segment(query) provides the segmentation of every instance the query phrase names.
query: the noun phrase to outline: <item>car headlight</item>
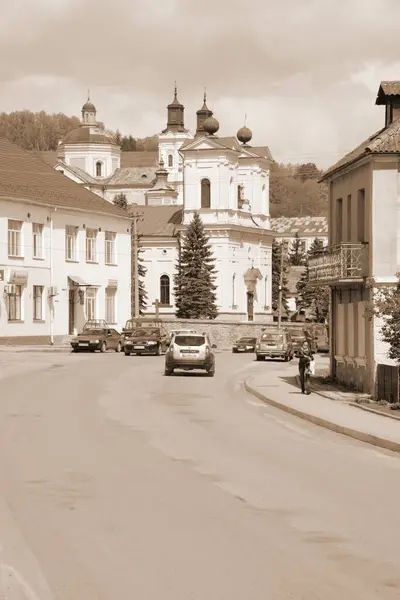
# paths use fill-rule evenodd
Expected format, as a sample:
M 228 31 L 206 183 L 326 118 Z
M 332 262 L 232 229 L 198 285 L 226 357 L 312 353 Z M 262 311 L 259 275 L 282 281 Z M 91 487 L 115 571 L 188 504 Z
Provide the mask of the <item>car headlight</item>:
M 154 345 L 158 342 L 154 341 L 150 341 L 146 342 L 148 345 Z
M 79 342 L 79 338 L 75 337 L 77 338 L 74 338 L 70 341 L 73 343 L 77 343 Z
M 93 340 L 91 341 L 90 342 L 90 343 L 95 344 L 101 343 L 100 342 L 100 340 Z

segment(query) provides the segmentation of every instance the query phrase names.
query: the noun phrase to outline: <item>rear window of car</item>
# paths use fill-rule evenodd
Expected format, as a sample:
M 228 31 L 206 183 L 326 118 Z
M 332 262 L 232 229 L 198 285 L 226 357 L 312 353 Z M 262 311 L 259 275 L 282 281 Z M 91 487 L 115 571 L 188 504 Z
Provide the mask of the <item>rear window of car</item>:
M 184 335 L 179 335 L 174 338 L 174 340 L 175 344 L 179 346 L 194 346 L 198 347 L 203 345 L 207 342 L 204 336 Z
M 266 333 L 261 336 L 261 340 L 263 341 L 274 342 L 282 342 L 283 340 L 283 335 L 281 334 Z
M 241 338 L 240 337 L 239 342 L 248 343 L 253 343 L 255 340 L 255 338 Z

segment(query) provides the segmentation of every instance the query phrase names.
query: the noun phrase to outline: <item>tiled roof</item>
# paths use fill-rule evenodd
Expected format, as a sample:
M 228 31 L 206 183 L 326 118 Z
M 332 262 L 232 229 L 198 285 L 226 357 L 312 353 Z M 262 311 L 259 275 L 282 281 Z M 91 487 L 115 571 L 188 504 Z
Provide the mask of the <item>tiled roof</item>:
M 116 170 L 113 175 L 104 181 L 104 185 L 124 185 L 137 184 L 150 185 L 155 180 L 157 167 L 131 167 L 129 168 L 121 168 Z
M 59 164 L 63 166 L 62 167 L 71 172 L 81 179 L 85 182 L 89 184 L 95 185 L 99 184 L 99 180 L 97 180 L 89 175 L 87 172 L 80 168 L 75 166 L 67 165 L 61 161 L 59 161 Z
M 395 154 L 400 153 L 400 119 L 397 119 L 386 128 L 380 130 L 372 135 L 355 149 L 347 154 L 324 173 L 320 181 L 327 179 L 332 174 L 345 166 L 354 162 L 371 153 L 376 154 Z
M 271 218 L 271 229 L 281 235 L 294 236 L 297 232 L 300 237 L 305 236 L 312 236 L 316 237 L 319 235 L 328 236 L 328 223 L 326 217 L 318 217 L 306 216 L 304 217 L 296 217 L 292 218 L 288 217 L 283 217 Z
M 273 160 L 269 149 L 267 146 L 259 147 L 244 146 L 239 143 L 235 136 L 231 136 L 227 137 L 207 136 L 203 136 L 207 139 L 211 139 L 215 143 L 224 148 L 228 149 L 233 150 L 241 154 L 245 151 L 270 160 Z M 198 138 L 188 140 L 182 145 L 181 149 L 184 149 L 191 145 L 193 142 L 198 140 Z
M 127 213 L 123 210 L 108 202 L 56 171 L 37 157 L 0 136 L 0 197 L 18 201 L 29 200 L 46 205 L 74 209 L 81 209 L 97 213 L 109 214 L 110 216 L 127 218 Z
M 71 144 L 90 143 L 99 144 L 116 145 L 116 144 L 112 137 L 108 136 L 99 128 L 95 126 L 91 126 L 81 125 L 81 126 L 67 134 L 63 140 L 61 144 Z
M 376 104 L 383 104 L 384 96 L 395 96 L 400 95 L 400 81 L 382 81 L 379 88 L 377 98 Z
M 164 206 L 129 206 L 129 212 L 132 216 L 136 214 L 142 216 L 142 220 L 138 221 L 138 231 L 139 235 L 147 236 L 166 237 L 174 237 L 176 226 L 182 224 L 183 214 L 183 208 L 169 205 Z

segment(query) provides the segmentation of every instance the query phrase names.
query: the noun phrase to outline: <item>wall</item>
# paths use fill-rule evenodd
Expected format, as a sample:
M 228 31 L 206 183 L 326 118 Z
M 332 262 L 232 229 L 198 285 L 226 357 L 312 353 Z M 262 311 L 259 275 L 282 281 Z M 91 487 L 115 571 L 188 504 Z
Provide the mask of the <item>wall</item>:
M 115 196 L 122 193 L 126 196 L 128 204 L 145 205 L 145 192 L 150 189 L 148 185 L 142 188 L 122 187 L 124 186 L 119 187 L 107 188 L 104 194 L 104 198 L 110 202 L 113 202 Z
M 68 318 L 69 312 L 68 295 L 68 276 L 78 276 L 87 283 L 97 287 L 97 318 L 105 318 L 105 289 L 108 285 L 109 280 L 117 280 L 118 286 L 116 301 L 117 325 L 121 328 L 130 313 L 130 283 L 131 265 L 130 248 L 131 244 L 129 220 L 83 212 L 58 210 L 52 213 L 49 208 L 13 202 L 2 202 L 0 206 L 0 239 L 4 240 L 0 245 L 0 268 L 5 268 L 5 281 L 0 284 L 0 336 L 41 336 L 50 334 L 50 312 L 54 310 L 54 335 L 59 336 L 68 335 Z M 28 281 L 22 291 L 23 321 L 8 322 L 6 308 L 6 300 L 4 289 L 12 270 L 28 272 Z M 8 258 L 7 237 L 8 218 L 24 221 L 22 237 L 24 252 L 24 258 Z M 77 260 L 68 262 L 65 258 L 65 229 L 67 225 L 79 227 Z M 88 228 L 100 229 L 97 240 L 98 260 L 97 264 L 85 263 L 86 233 L 83 224 Z M 104 253 L 104 231 L 111 231 L 117 234 L 116 248 L 117 256 L 117 266 L 105 266 Z M 32 248 L 32 223 L 43 223 L 44 256 L 42 260 L 34 259 Z M 44 321 L 37 322 L 33 321 L 33 285 L 44 285 Z M 52 300 L 48 300 L 48 288 L 52 285 L 58 287 L 58 295 Z M 53 216 L 53 227 L 52 244 L 50 242 L 50 216 Z M 51 281 L 51 255 L 53 276 Z
M 102 177 L 108 177 L 112 175 L 116 168 L 120 168 L 120 149 L 116 146 L 105 144 L 75 144 L 73 145 L 61 145 L 59 150 L 64 162 L 68 165 L 74 166 L 74 164 L 82 169 L 92 177 L 96 178 L 96 162 L 99 161 L 103 164 Z

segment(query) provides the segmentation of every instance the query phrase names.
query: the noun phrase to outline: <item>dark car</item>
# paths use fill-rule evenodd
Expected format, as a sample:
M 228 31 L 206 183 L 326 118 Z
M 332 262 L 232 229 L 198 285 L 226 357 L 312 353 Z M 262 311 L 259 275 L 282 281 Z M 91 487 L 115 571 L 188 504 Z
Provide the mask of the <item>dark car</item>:
M 84 330 L 71 340 L 72 352 L 88 351 L 93 352 L 97 351 L 104 352 L 108 350 L 115 350 L 116 352 L 120 352 L 122 348 L 122 338 L 119 332 L 109 327 L 101 327 L 85 326 Z
M 294 354 L 291 336 L 289 332 L 284 329 L 280 330 L 279 329 L 274 331 L 263 331 L 256 345 L 256 357 L 257 361 L 265 360 L 267 358 L 281 358 L 288 362 L 293 359 Z
M 249 337 L 242 337 L 233 344 L 232 351 L 233 353 L 244 352 L 253 352 L 255 351 L 255 347 L 257 343 L 257 338 Z
M 167 350 L 168 346 L 168 339 L 167 332 L 163 327 L 159 326 L 160 327 L 140 327 L 135 329 L 129 330 L 125 328 L 124 341 L 124 352 L 126 356 L 133 354 L 140 355 L 144 354 L 159 355 L 159 356 Z

